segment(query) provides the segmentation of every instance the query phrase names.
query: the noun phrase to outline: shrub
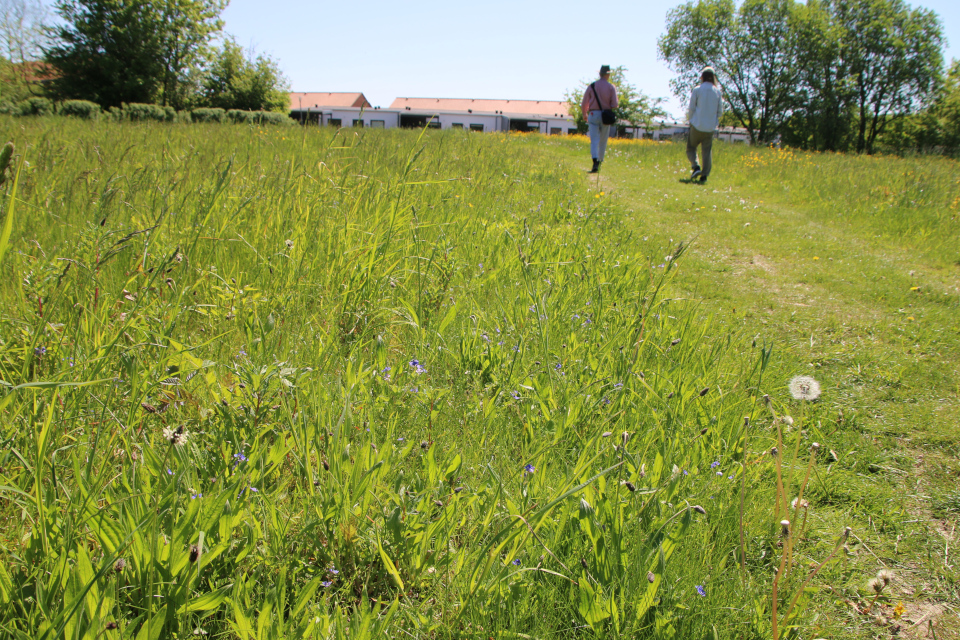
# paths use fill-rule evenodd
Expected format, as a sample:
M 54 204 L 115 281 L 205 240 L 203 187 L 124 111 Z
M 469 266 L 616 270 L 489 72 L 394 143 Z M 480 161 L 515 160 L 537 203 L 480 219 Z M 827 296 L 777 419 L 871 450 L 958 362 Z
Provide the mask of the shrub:
M 227 111 L 226 115 L 228 120 L 233 123 L 240 124 L 271 125 L 278 125 L 293 124 L 294 121 L 289 118 L 286 114 L 276 112 L 258 111 L 248 111 L 235 109 Z
M 19 109 L 18 105 L 6 100 L 0 102 L 0 114 L 7 115 L 19 115 Z
M 19 115 L 24 116 L 29 116 L 33 115 L 40 116 L 45 116 L 53 113 L 53 104 L 49 99 L 41 97 L 33 97 L 19 103 Z
M 76 117 L 84 119 L 95 119 L 99 117 L 101 113 L 101 109 L 99 105 L 93 102 L 84 100 L 67 100 L 60 104 L 59 111 L 59 115 Z
M 174 122 L 181 124 L 191 124 L 193 120 L 191 112 L 187 110 L 180 111 L 176 111 Z
M 176 118 L 176 110 L 171 107 L 152 104 L 131 103 L 129 104 L 124 104 L 122 110 L 122 118 L 131 121 L 144 121 L 173 122 Z
M 280 126 L 293 124 L 297 123 L 285 113 L 273 112 L 261 112 L 262 124 L 281 125 Z
M 197 108 L 192 111 L 192 122 L 205 123 L 211 122 L 222 123 L 226 117 L 226 110 L 219 108 Z
M 255 120 L 256 112 L 240 110 L 238 109 L 230 109 L 226 114 L 228 120 L 233 123 L 238 124 L 256 124 Z

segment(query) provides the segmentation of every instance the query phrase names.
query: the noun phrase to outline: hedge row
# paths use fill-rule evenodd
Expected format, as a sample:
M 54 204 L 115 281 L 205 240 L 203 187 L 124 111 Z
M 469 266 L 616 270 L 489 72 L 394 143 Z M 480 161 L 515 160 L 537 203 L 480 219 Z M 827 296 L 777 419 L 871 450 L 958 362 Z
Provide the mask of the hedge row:
M 33 97 L 16 104 L 5 102 L 0 104 L 0 113 L 18 116 L 40 116 L 59 115 L 92 120 L 104 117 L 119 121 L 146 122 L 208 123 L 206 122 L 266 125 L 281 125 L 294 124 L 296 121 L 281 113 L 256 111 L 228 110 L 216 108 L 200 108 L 189 111 L 177 111 L 171 107 L 151 104 L 124 104 L 121 108 L 113 107 L 104 112 L 97 103 L 80 100 L 70 100 L 58 103 L 42 97 Z

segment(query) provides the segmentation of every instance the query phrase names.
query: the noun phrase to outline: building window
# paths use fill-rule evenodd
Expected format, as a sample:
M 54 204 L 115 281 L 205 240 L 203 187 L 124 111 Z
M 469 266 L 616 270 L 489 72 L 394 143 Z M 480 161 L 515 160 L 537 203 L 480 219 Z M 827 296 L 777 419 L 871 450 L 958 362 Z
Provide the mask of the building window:
M 334 127 L 338 127 L 338 128 L 342 126 L 342 122 L 341 119 L 329 118 L 328 117 L 327 124 L 329 126 Z
M 567 132 L 569 136 L 570 135 L 573 135 L 578 133 L 577 129 L 575 128 L 568 128 Z
M 550 135 L 561 135 L 562 133 L 562 128 L 558 127 L 551 127 L 550 130 Z
M 363 120 L 359 119 L 354 119 L 352 122 L 352 126 L 356 128 L 363 128 L 364 124 Z
M 427 124 L 427 128 L 434 129 L 441 129 L 441 124 L 438 118 L 431 118 Z
M 471 131 L 476 131 L 483 132 L 484 130 L 484 126 L 483 124 L 471 123 L 469 127 Z
M 463 129 L 463 124 L 461 123 L 452 123 L 451 126 L 452 129 Z
M 370 125 L 371 128 L 377 128 L 381 129 L 385 128 L 385 121 L 383 120 L 371 120 Z

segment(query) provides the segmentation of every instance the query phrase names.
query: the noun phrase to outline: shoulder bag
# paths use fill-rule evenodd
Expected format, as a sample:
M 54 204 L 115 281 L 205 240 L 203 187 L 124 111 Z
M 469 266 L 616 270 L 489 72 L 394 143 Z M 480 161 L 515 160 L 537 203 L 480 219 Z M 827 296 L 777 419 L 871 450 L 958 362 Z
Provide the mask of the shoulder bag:
M 598 105 L 601 109 L 601 120 L 604 125 L 613 125 L 616 121 L 616 115 L 612 109 L 604 109 L 595 88 L 595 83 L 591 83 L 590 87 L 593 91 L 596 100 Z

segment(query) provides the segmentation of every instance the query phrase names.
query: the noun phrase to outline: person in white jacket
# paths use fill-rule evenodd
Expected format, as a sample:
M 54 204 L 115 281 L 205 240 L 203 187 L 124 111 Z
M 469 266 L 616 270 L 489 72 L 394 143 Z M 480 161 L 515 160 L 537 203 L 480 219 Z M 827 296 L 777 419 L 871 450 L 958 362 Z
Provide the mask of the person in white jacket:
M 722 96 L 718 87 L 714 70 L 710 67 L 705 67 L 701 73 L 701 84 L 693 90 L 687 113 L 689 129 L 686 151 L 692 170 L 691 181 L 699 178 L 700 184 L 705 183 L 712 169 L 712 142 L 714 132 L 718 127 L 723 110 Z M 702 166 L 697 159 L 697 146 L 701 147 Z

